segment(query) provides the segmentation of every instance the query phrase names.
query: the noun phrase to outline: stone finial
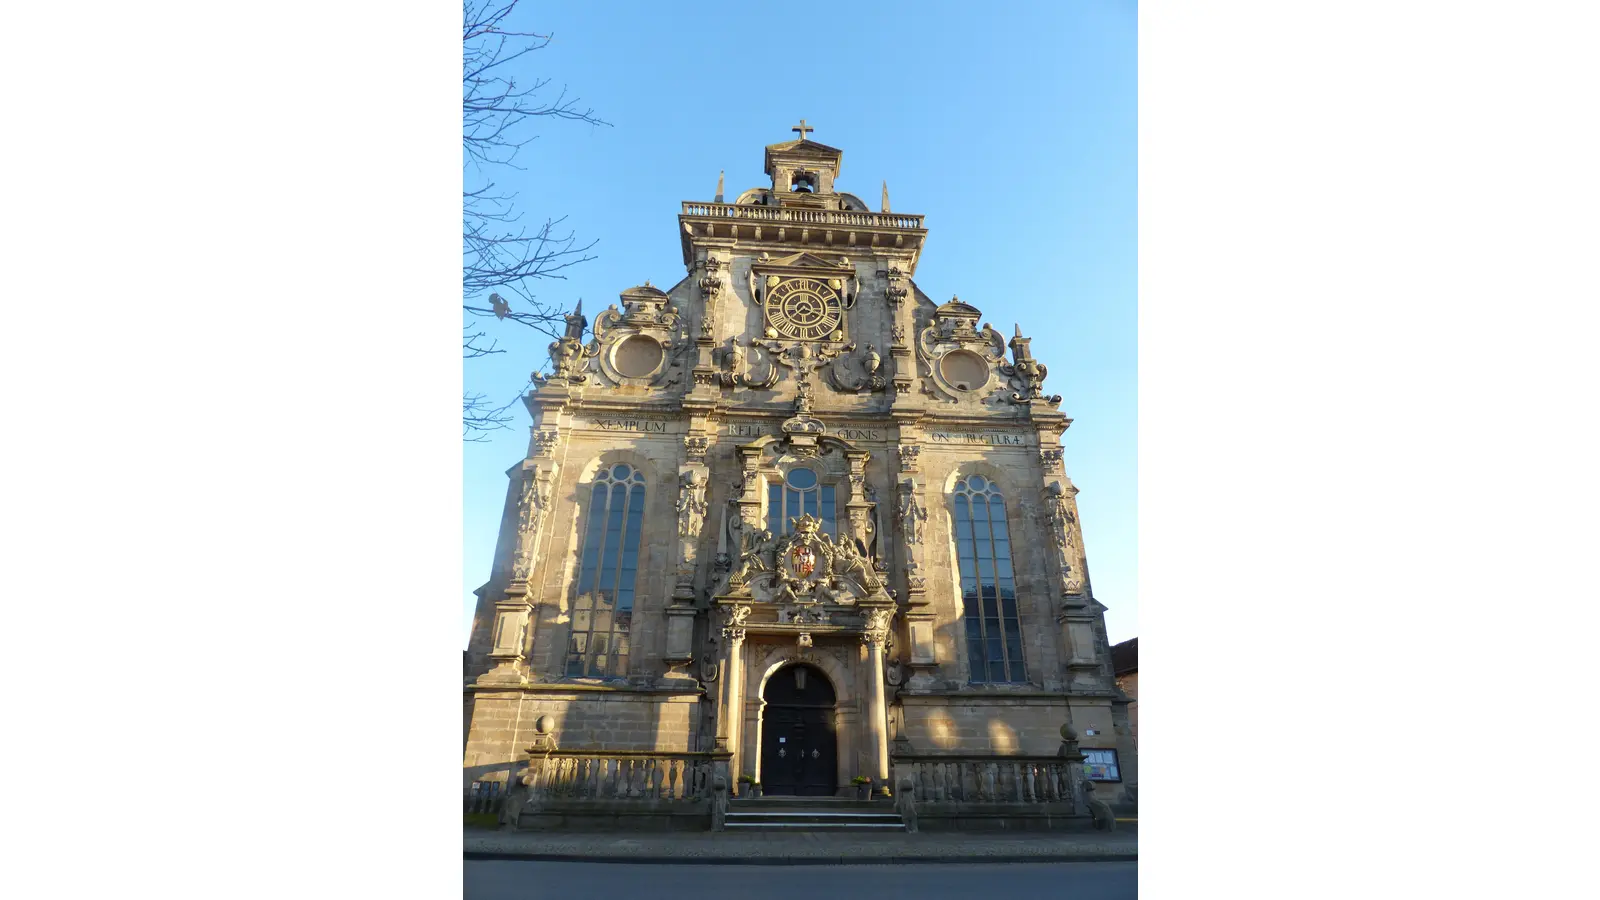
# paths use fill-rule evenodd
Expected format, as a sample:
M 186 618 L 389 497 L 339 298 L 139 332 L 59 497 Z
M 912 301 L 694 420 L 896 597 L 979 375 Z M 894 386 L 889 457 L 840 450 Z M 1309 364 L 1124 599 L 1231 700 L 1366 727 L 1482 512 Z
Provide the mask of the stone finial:
M 552 717 L 547 714 L 537 718 L 534 724 L 535 733 L 542 735 L 551 733 L 554 723 Z
M 1070 723 L 1066 723 L 1061 726 L 1060 731 L 1061 736 L 1064 741 L 1076 741 L 1079 735 Z
M 715 195 L 714 202 L 720 203 L 724 202 L 724 182 L 725 170 L 719 172 L 719 176 Z
M 881 212 L 886 213 L 890 213 L 890 203 L 886 180 L 882 181 L 882 189 Z

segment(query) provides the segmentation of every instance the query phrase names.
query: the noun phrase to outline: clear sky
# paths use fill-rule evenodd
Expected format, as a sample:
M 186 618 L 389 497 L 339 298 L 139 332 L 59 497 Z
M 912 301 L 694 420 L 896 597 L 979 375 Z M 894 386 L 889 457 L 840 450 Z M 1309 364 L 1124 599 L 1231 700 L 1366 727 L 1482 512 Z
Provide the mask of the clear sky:
M 769 181 L 762 171 L 763 145 L 791 139 L 800 118 L 816 129 L 809 137 L 844 151 L 838 187 L 878 209 L 880 182 L 887 179 L 893 211 L 925 215 L 929 236 L 914 281 L 935 303 L 959 295 L 1006 335 L 1018 322 L 1049 371 L 1045 390 L 1063 395 L 1061 410 L 1075 421 L 1063 438 L 1066 470 L 1076 485 L 1091 576 L 1113 643 L 1137 636 L 1137 128 L 1136 3 L 1111 0 L 1022 3 L 815 2 L 799 7 L 745 2 L 532 5 L 521 13 L 526 29 L 556 35 L 548 48 L 528 56 L 528 74 L 566 85 L 614 127 L 549 122 L 519 159 L 526 171 L 496 174 L 501 185 L 518 189 L 528 219 L 564 215 L 582 239 L 598 238 L 597 258 L 537 287 L 540 298 L 568 305 L 582 297 L 591 316 L 646 279 L 665 289 L 685 277 L 676 222 L 680 201 L 712 199 L 719 170 L 726 170 L 726 199 Z M 475 588 L 488 579 L 509 469 L 526 454 L 529 419 L 519 405 L 517 427 L 465 448 L 463 643 L 470 626 Z M 509 353 L 465 363 L 465 388 L 509 398 L 545 359 L 548 339 L 515 325 L 490 330 Z

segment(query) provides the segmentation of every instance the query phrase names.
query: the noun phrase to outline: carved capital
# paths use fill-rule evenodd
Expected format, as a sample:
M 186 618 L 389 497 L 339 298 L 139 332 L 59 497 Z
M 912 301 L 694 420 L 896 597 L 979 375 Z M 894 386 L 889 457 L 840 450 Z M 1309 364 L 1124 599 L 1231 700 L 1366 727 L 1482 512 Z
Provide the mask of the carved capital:
M 862 643 L 871 646 L 883 647 L 889 637 L 889 625 L 893 615 L 892 611 L 888 609 L 870 609 L 863 612 L 864 623 L 861 638 Z
M 1062 471 L 1063 450 L 1059 447 L 1040 450 L 1040 463 L 1046 472 L 1057 473 Z
M 745 641 L 746 633 L 745 624 L 751 612 L 751 607 L 747 605 L 735 604 L 718 607 L 721 618 L 721 635 L 734 646 Z

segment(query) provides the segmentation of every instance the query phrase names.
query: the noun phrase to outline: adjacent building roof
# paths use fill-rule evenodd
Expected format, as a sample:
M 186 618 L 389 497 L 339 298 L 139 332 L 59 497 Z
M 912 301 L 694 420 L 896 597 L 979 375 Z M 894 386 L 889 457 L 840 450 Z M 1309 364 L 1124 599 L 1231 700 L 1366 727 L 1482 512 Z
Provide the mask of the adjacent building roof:
M 1138 639 L 1134 638 L 1111 647 L 1114 670 L 1116 676 L 1138 671 Z

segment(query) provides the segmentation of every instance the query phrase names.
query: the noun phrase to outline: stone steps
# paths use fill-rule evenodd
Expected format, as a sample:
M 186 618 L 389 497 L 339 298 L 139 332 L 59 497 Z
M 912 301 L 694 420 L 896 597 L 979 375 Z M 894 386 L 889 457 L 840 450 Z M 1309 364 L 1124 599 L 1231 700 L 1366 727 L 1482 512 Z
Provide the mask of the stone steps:
M 835 798 L 762 798 L 735 802 L 730 805 L 725 824 L 728 831 L 816 831 L 905 832 L 904 822 L 889 803 Z

